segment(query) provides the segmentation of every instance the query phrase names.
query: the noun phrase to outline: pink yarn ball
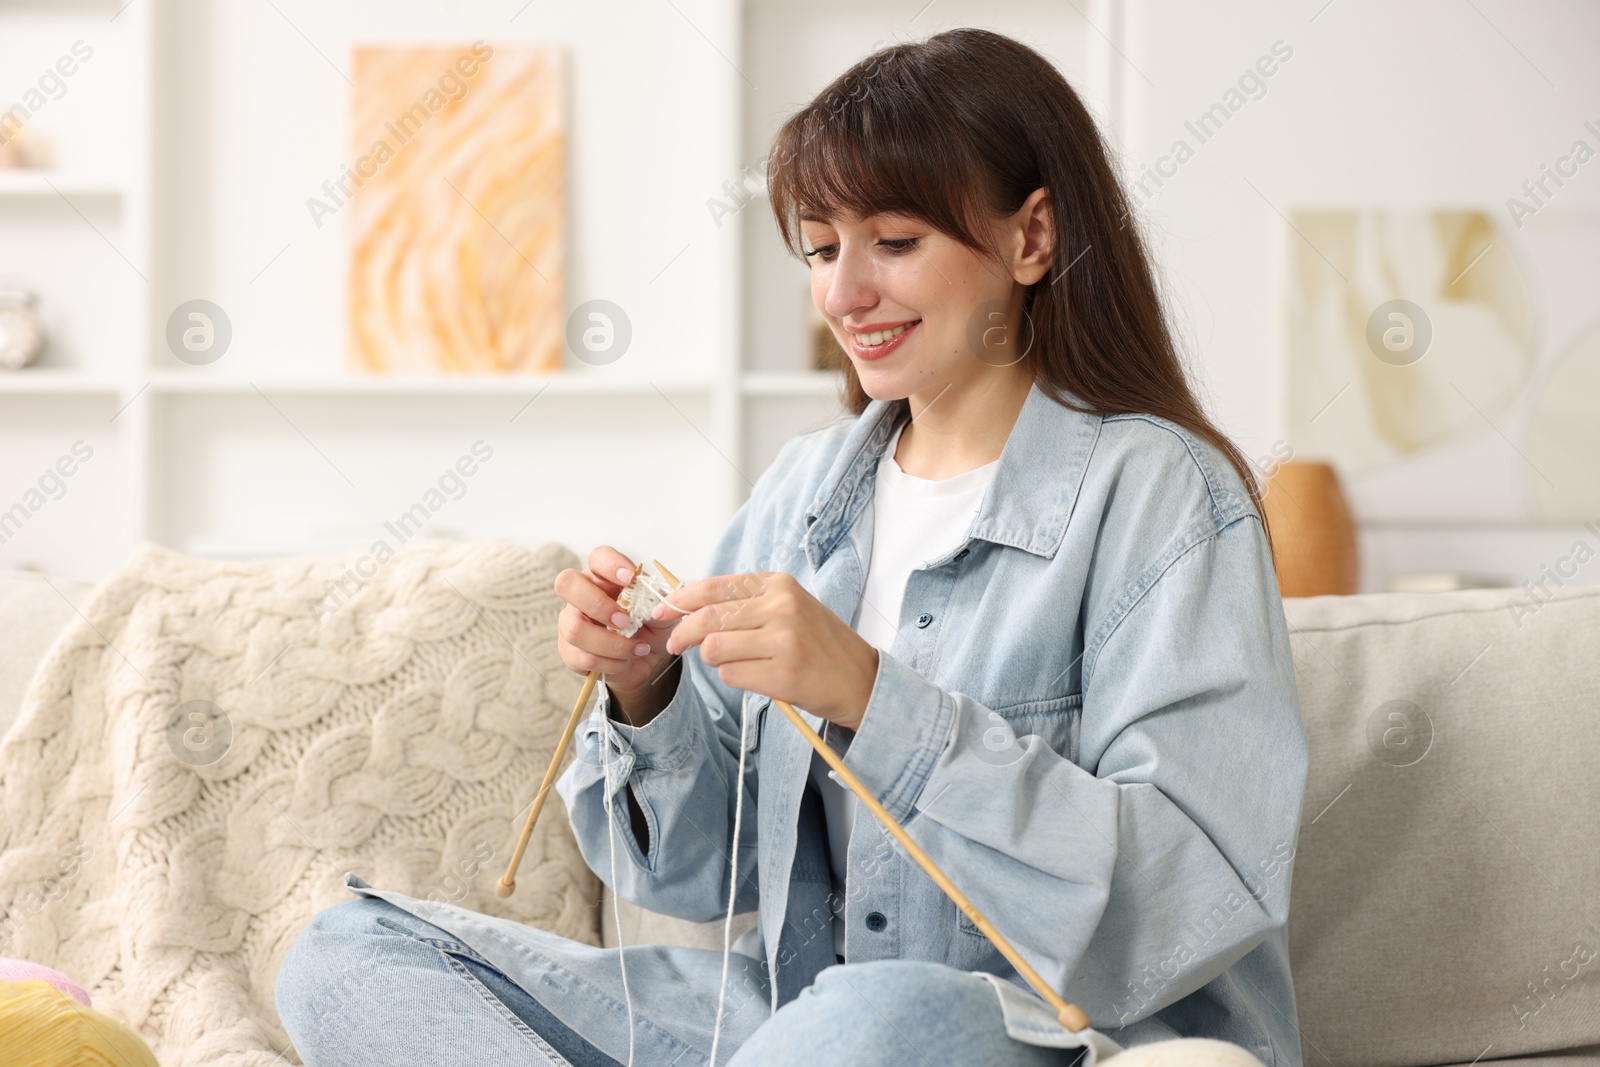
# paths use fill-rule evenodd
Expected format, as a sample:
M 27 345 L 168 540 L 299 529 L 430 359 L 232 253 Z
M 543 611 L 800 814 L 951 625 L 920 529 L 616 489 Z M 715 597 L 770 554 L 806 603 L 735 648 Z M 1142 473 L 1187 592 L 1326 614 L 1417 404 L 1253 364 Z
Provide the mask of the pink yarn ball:
M 71 996 L 85 1006 L 92 1006 L 89 994 L 80 986 L 63 974 L 45 966 L 26 961 L 6 958 L 0 958 L 0 981 L 43 979 L 62 992 Z

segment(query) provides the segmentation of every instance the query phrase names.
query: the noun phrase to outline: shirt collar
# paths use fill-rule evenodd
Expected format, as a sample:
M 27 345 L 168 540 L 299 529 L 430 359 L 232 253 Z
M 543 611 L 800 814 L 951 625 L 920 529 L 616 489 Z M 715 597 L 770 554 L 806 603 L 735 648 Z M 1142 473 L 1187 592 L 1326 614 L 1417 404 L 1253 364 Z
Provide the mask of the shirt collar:
M 1053 556 L 1060 544 L 1103 418 L 1073 410 L 1050 398 L 1035 381 L 1030 389 L 1002 452 L 993 482 L 986 493 L 970 531 L 970 536 L 1047 557 Z M 878 463 L 896 424 L 908 407 L 906 400 L 872 400 L 855 421 L 805 513 L 807 528 L 802 544 L 813 567 L 820 567 L 848 530 L 873 489 Z

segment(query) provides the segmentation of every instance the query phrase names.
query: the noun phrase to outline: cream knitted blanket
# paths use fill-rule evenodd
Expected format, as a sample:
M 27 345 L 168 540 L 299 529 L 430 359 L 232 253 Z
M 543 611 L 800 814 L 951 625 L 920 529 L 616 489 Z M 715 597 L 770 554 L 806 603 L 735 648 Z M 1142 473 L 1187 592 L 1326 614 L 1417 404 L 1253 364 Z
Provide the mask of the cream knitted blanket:
M 554 575 L 577 560 L 558 544 L 529 549 L 503 542 L 411 543 L 380 563 L 359 556 L 223 563 L 197 560 L 147 545 L 101 588 L 44 661 L 0 754 L 0 954 L 54 966 L 88 987 L 97 1007 L 130 1022 L 167 1067 L 295 1063 L 271 1000 L 279 962 L 316 911 L 349 897 L 339 880 L 350 869 L 378 887 L 454 902 L 599 944 L 598 882 L 582 861 L 558 799 L 539 823 L 509 902 L 492 892 L 581 682 L 556 656 Z

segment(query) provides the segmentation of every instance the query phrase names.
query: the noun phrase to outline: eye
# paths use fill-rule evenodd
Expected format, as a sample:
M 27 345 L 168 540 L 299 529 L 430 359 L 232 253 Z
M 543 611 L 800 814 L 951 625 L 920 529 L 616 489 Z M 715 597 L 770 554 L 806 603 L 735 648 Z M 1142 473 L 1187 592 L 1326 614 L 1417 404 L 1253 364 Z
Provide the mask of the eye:
M 814 257 L 819 257 L 825 262 L 831 262 L 835 257 L 837 253 L 837 244 L 830 244 L 817 247 L 810 251 L 803 252 L 808 260 Z
M 912 250 L 920 238 L 901 238 L 899 239 L 885 239 L 879 242 L 896 254 L 903 254 Z

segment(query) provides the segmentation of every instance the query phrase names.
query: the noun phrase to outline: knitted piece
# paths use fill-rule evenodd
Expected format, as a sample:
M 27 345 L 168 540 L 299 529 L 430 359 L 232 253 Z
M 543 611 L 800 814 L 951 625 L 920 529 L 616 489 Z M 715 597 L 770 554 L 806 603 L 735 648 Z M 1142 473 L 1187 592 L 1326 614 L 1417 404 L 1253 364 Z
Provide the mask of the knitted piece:
M 633 637 L 651 618 L 651 611 L 672 593 L 663 579 L 648 572 L 644 567 L 639 567 L 632 582 L 623 588 L 619 596 L 618 604 L 629 616 L 629 626 L 616 632 L 625 637 Z
M 279 963 L 315 912 L 351 897 L 340 881 L 347 869 L 377 886 L 523 921 L 590 944 L 599 944 L 598 882 L 584 863 L 564 817 L 542 819 L 528 849 L 517 895 L 502 901 L 492 891 L 582 681 L 557 656 L 555 575 L 578 560 L 560 545 L 413 541 L 391 554 L 237 562 L 201 561 L 147 545 L 99 589 L 43 662 L 0 754 L 0 952 L 57 967 L 84 983 L 100 1009 L 131 1024 L 167 1067 L 269 1067 L 288 1044 L 271 999 Z

